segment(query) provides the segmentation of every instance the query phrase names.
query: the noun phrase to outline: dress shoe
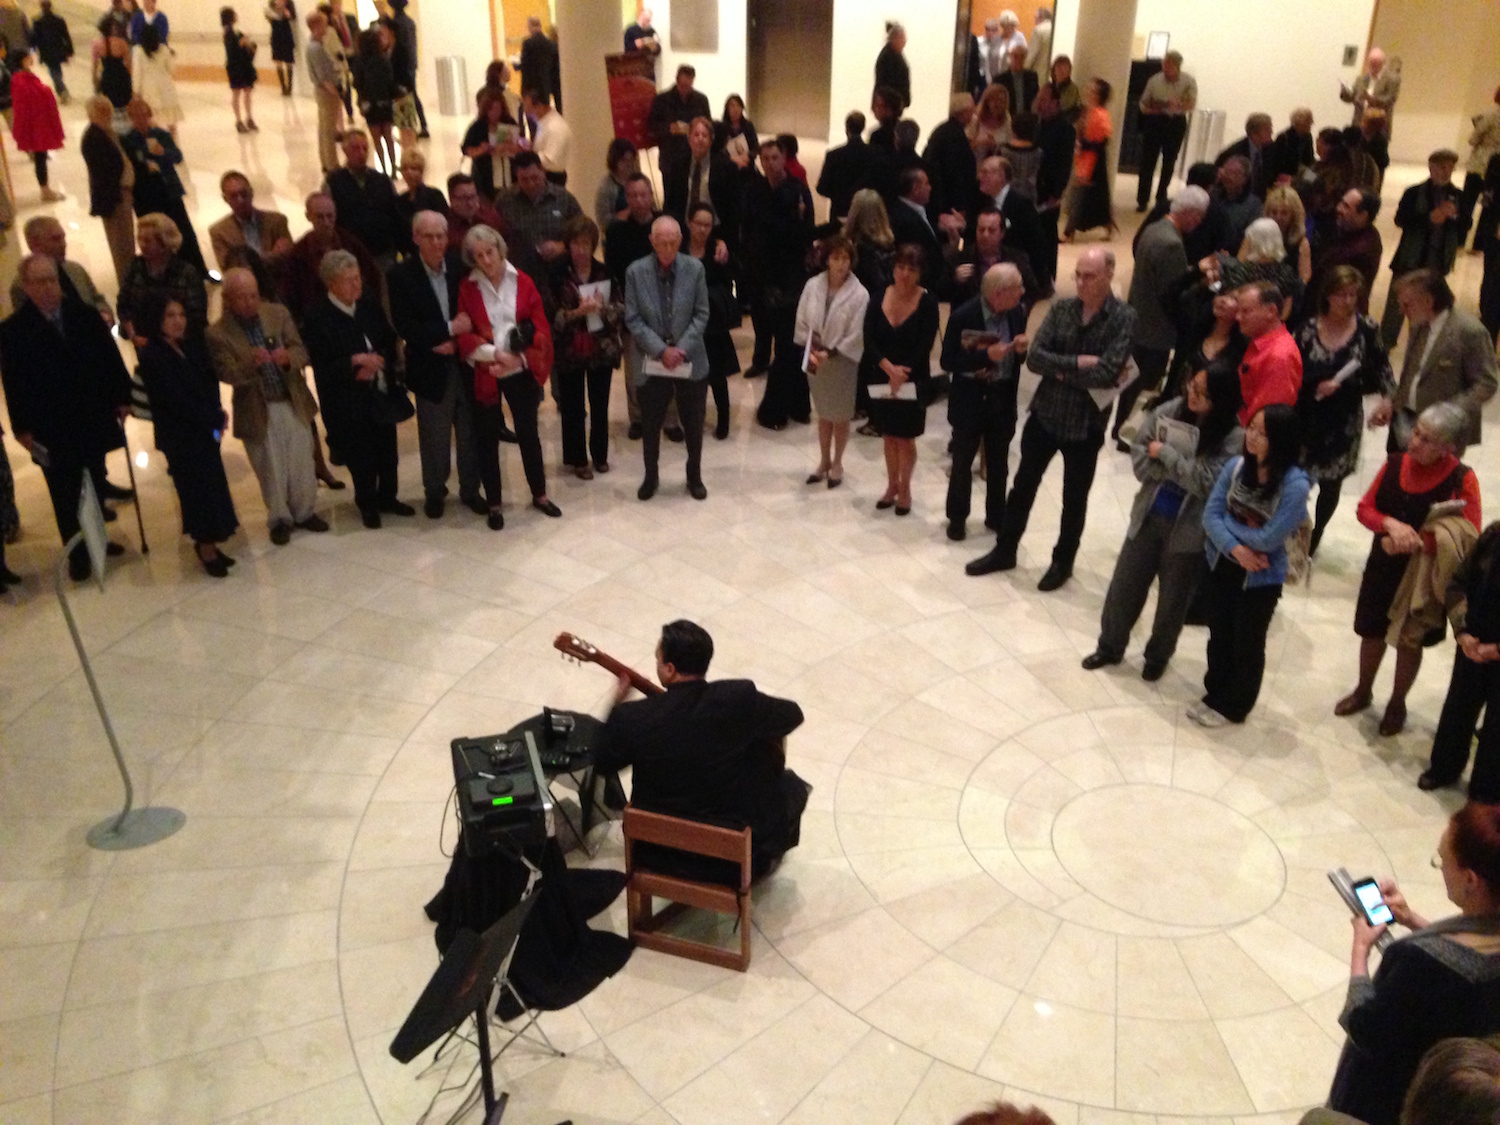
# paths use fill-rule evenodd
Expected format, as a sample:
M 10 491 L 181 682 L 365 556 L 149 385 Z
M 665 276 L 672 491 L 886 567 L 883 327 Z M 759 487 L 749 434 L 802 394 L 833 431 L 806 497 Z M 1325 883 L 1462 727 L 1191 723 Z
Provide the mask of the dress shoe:
M 759 364 L 752 364 L 744 373 L 743 377 L 748 380 L 764 376 L 768 370 L 767 365 Z
M 107 543 L 105 552 L 107 557 L 118 557 L 123 556 L 126 552 L 125 547 L 120 543 L 109 541 Z
M 516 433 L 502 423 L 499 430 L 498 439 L 500 442 L 510 444 L 518 444 L 518 439 Z
M 489 529 L 497 531 L 504 529 L 504 519 L 503 512 L 497 509 L 493 510 L 487 510 L 487 525 Z
M 965 573 L 970 576 L 981 576 L 997 572 L 1012 570 L 1016 567 L 1017 561 L 1014 552 L 1006 551 L 998 546 L 986 555 L 965 564 Z
M 382 502 L 378 506 L 381 513 L 407 517 L 414 517 L 417 511 L 412 506 L 394 499 Z
M 1155 682 L 1161 679 L 1165 672 L 1167 665 L 1165 662 L 1157 662 L 1147 661 L 1143 668 L 1142 675 L 1142 679 L 1147 682 Z
M 1360 712 L 1369 708 L 1372 702 L 1371 696 L 1367 693 L 1363 693 L 1356 689 L 1335 703 L 1334 714 L 1340 717 L 1346 717 Z
M 1417 782 L 1418 788 L 1424 791 L 1428 791 L 1455 786 L 1460 779 L 1456 777 L 1448 779 L 1440 778 L 1429 768 L 1421 773 Z
M 460 502 L 469 510 L 478 515 L 487 515 L 489 510 L 488 506 L 482 497 L 477 496 L 460 497 Z
M 209 575 L 216 578 L 224 578 L 228 576 L 229 570 L 228 565 L 222 556 L 216 555 L 210 559 L 200 559 L 204 571 Z
M 715 440 L 726 440 L 729 436 L 730 430 L 728 416 L 718 418 L 714 433 Z
M 831 490 L 840 487 L 843 482 L 842 474 L 835 476 L 831 471 L 827 478 L 827 488 Z
M 766 421 L 757 416 L 757 424 L 764 428 L 776 432 L 783 431 L 788 424 L 784 421 Z
M 663 433 L 667 440 L 676 443 L 682 443 L 685 439 L 685 435 L 683 429 L 679 426 L 669 426 L 664 428 Z
M 423 506 L 424 514 L 431 519 L 439 519 L 443 516 L 445 508 L 445 500 L 441 497 L 426 499 Z
M 1391 701 L 1387 706 L 1378 727 L 1378 733 L 1384 737 L 1390 737 L 1400 733 L 1404 730 L 1407 716 L 1406 704 Z
M 253 118 L 247 118 L 246 125 L 251 132 L 258 132 L 259 130 L 258 125 Z
M 658 480 L 654 477 L 648 477 L 642 483 L 638 489 L 637 494 L 639 500 L 644 501 L 650 500 L 656 493 L 658 486 Z
M 826 470 L 820 470 L 808 475 L 805 481 L 806 485 L 815 485 L 823 482 L 827 475 Z
M 896 502 L 894 498 L 882 498 L 876 502 L 875 507 L 876 511 L 883 511 L 894 507 Z
M 610 464 L 606 461 L 600 461 L 594 463 L 594 470 L 596 474 L 605 474 L 610 472 Z
M 556 504 L 549 499 L 538 499 L 534 498 L 531 505 L 535 509 L 552 518 L 558 518 L 563 514 Z
M 590 481 L 594 478 L 594 473 L 591 467 L 586 463 L 575 468 L 575 474 L 579 480 Z
M 904 517 L 909 515 L 912 511 L 910 504 L 903 506 L 898 503 L 894 509 L 894 514 L 899 517 Z
M 270 541 L 274 544 L 280 546 L 288 544 L 290 540 L 291 528 L 288 524 L 279 523 L 272 526 L 269 530 Z
M 643 429 L 641 422 L 630 422 L 627 434 L 628 440 L 638 440 L 642 439 Z
M 1122 657 L 1109 654 L 1101 650 L 1097 650 L 1082 659 L 1081 665 L 1084 670 L 1093 671 L 1104 667 L 1122 664 Z
M 314 514 L 294 525 L 299 529 L 314 533 L 326 533 L 329 529 L 329 524 L 320 516 Z
M 1071 565 L 1064 565 L 1054 562 L 1048 569 L 1038 583 L 1038 590 L 1044 592 L 1052 592 L 1062 587 L 1072 577 L 1072 570 Z
M 237 560 L 221 551 L 220 549 L 218 557 L 222 559 L 227 566 L 232 568 L 237 564 Z
M 122 501 L 134 499 L 135 494 L 133 490 L 115 485 L 106 479 L 99 490 L 99 494 L 102 500 L 111 501 Z
M 320 484 L 329 489 L 335 491 L 344 490 L 347 483 L 330 474 L 326 476 L 320 476 L 318 480 Z
M 701 481 L 689 481 L 687 485 L 687 490 L 693 499 L 701 501 L 706 499 L 708 494 L 707 490 Z
M 369 529 L 378 529 L 382 527 L 382 518 L 379 510 L 374 508 L 360 510 L 363 526 Z
M 956 541 L 963 541 L 966 537 L 966 521 L 957 519 L 953 519 L 948 522 L 946 533 L 949 540 Z

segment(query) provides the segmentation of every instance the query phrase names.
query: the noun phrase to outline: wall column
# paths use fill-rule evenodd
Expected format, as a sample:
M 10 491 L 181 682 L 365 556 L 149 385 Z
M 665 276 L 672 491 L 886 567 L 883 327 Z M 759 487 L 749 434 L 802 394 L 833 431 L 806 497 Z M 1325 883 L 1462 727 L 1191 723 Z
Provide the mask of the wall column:
M 604 170 L 605 153 L 614 135 L 603 56 L 619 52 L 623 48 L 620 0 L 568 0 L 557 5 L 557 23 L 564 116 L 573 131 L 573 143 L 568 164 L 569 188 L 587 212 L 591 213 L 593 190 Z
M 1134 36 L 1137 0 L 1077 0 L 1077 28 L 1073 57 L 1073 80 L 1082 88 L 1094 77 L 1102 77 L 1111 84 L 1112 92 L 1108 108 L 1115 126 L 1108 157 L 1111 182 L 1118 165 L 1120 134 L 1124 120 Z

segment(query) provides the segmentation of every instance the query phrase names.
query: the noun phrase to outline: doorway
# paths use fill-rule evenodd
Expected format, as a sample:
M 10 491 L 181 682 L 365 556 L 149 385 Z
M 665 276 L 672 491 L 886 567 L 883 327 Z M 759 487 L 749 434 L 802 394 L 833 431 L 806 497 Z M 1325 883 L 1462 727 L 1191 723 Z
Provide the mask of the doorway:
M 833 24 L 833 0 L 747 0 L 747 92 L 751 114 L 762 138 L 788 132 L 802 139 L 827 141 L 830 115 Z

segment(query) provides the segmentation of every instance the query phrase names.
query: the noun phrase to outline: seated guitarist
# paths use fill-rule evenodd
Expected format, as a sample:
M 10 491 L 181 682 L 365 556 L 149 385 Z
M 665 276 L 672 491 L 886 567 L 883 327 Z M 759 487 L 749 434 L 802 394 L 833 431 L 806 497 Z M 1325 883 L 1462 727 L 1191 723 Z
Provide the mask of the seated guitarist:
M 804 721 L 798 704 L 760 693 L 749 679 L 708 682 L 705 678 L 713 653 L 713 639 L 700 625 L 682 619 L 665 625 L 656 652 L 658 680 L 667 690 L 636 701 L 624 702 L 634 685 L 628 676 L 620 674 L 615 704 L 595 753 L 596 768 L 605 772 L 633 766 L 631 804 L 643 810 L 734 828 L 751 827 L 753 875 L 757 879 L 772 870 L 800 838 L 800 821 L 811 787 L 786 767 L 781 740 Z M 695 857 L 678 851 L 637 845 L 637 857 L 652 869 L 691 879 L 736 882 L 738 873 L 724 861 Z

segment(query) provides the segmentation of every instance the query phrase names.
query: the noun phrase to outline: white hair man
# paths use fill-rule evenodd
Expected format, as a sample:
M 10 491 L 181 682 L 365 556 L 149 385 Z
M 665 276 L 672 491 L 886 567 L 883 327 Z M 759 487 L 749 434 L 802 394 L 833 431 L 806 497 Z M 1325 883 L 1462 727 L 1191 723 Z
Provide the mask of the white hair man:
M 1341 82 L 1340 99 L 1353 105 L 1352 124 L 1359 127 L 1367 110 L 1376 109 L 1384 111 L 1387 116 L 1388 125 L 1399 97 L 1402 78 L 1399 59 L 1388 59 L 1380 47 L 1372 47 L 1367 56 L 1365 69 L 1356 79 L 1352 87 Z
M 1165 200 L 1186 131 L 1188 118 L 1196 108 L 1197 86 L 1193 76 L 1182 71 L 1183 56 L 1173 49 L 1164 56 L 1162 70 L 1149 78 L 1138 102 L 1141 117 L 1142 145 L 1137 188 L 1137 212 L 1147 211 L 1158 156 L 1163 164 L 1156 196 L 1158 203 Z

